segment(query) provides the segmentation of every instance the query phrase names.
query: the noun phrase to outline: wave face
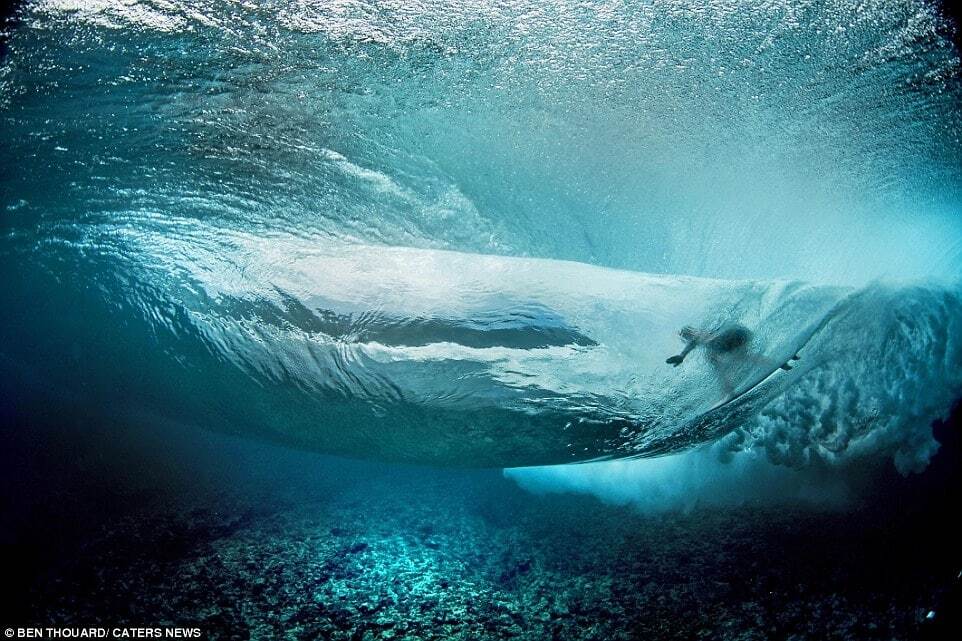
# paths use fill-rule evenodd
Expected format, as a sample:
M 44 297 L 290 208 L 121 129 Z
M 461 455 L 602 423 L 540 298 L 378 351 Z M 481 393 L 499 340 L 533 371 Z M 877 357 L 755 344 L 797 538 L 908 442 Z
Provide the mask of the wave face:
M 517 466 L 665 454 L 725 436 L 731 448 L 764 448 L 774 461 L 796 465 L 867 452 L 893 454 L 901 470 L 922 469 L 936 447 L 929 427 L 962 393 L 962 73 L 948 24 L 924 1 L 584 3 L 563 1 L 266 3 L 39 0 L 22 6 L 0 69 L 0 160 L 1 392 L 15 414 L 47 408 L 169 420 L 345 455 L 452 465 Z M 736 322 L 750 329 L 748 344 L 718 360 L 700 348 L 675 369 L 664 360 L 681 349 L 680 327 L 717 328 Z

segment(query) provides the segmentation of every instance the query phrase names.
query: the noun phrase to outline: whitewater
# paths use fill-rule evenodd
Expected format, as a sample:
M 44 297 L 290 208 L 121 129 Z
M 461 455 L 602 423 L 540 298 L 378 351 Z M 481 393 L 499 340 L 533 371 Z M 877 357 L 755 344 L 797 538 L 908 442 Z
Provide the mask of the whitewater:
M 450 466 L 512 467 L 664 455 L 728 437 L 734 449 L 762 448 L 772 461 L 796 466 L 866 454 L 892 456 L 901 471 L 920 471 L 937 449 L 930 427 L 962 394 L 962 125 L 960 63 L 947 25 L 927 2 L 572 2 L 270 3 L 40 0 L 23 6 L 0 69 L 2 195 L 0 360 L 4 401 L 25 415 L 43 408 L 174 422 L 339 455 Z M 718 328 L 735 321 L 751 330 L 748 354 L 717 367 L 697 350 L 677 369 L 664 361 L 681 349 L 681 327 Z

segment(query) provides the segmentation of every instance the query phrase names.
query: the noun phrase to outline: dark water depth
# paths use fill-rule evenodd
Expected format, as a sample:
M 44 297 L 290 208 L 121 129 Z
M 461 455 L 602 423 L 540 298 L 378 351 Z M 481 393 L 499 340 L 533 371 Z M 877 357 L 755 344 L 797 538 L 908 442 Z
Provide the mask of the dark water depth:
M 497 471 L 447 471 L 336 460 L 170 427 L 163 440 L 147 435 L 118 439 L 118 433 L 91 425 L 60 425 L 41 440 L 20 439 L 3 453 L 3 552 L 7 581 L 19 588 L 4 600 L 3 623 L 22 625 L 199 625 L 211 639 L 279 638 L 330 639 L 446 638 L 887 639 L 939 638 L 958 624 L 958 585 L 953 586 L 962 561 L 957 520 L 948 508 L 960 499 L 959 412 L 935 430 L 943 446 L 924 475 L 905 478 L 890 463 L 862 471 L 860 500 L 843 510 L 791 503 L 649 512 L 570 494 L 536 496 L 523 491 Z

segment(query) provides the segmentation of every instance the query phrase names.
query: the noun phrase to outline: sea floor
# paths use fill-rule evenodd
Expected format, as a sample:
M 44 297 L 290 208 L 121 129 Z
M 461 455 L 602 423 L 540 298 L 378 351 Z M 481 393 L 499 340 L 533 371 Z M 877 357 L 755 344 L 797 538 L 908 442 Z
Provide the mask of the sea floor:
M 842 512 L 780 507 L 711 508 L 645 514 L 630 506 L 609 506 L 589 496 L 529 494 L 497 472 L 461 472 L 339 463 L 340 467 L 318 482 L 256 490 L 246 487 L 204 492 L 197 496 L 113 492 L 108 516 L 95 520 L 55 558 L 20 574 L 24 580 L 18 625 L 198 625 L 210 639 L 913 639 L 926 632 L 926 615 L 943 597 L 957 569 L 946 548 L 944 532 L 925 543 L 932 519 L 910 516 L 900 520 L 885 510 L 854 509 Z

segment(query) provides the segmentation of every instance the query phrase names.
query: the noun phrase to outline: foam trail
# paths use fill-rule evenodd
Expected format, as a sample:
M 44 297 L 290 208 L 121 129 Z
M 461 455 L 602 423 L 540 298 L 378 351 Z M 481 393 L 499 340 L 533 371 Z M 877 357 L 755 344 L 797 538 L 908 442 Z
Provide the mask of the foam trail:
M 733 456 L 723 448 L 709 446 L 683 453 L 654 459 L 614 461 L 560 466 L 506 469 L 504 474 L 527 490 L 535 493 L 568 492 L 591 494 L 608 503 L 619 505 L 631 505 L 643 511 L 654 512 L 748 505 L 802 503 L 825 508 L 839 508 L 849 505 L 853 495 L 844 475 L 835 474 L 832 469 L 797 469 L 776 465 L 761 451 L 743 452 Z

